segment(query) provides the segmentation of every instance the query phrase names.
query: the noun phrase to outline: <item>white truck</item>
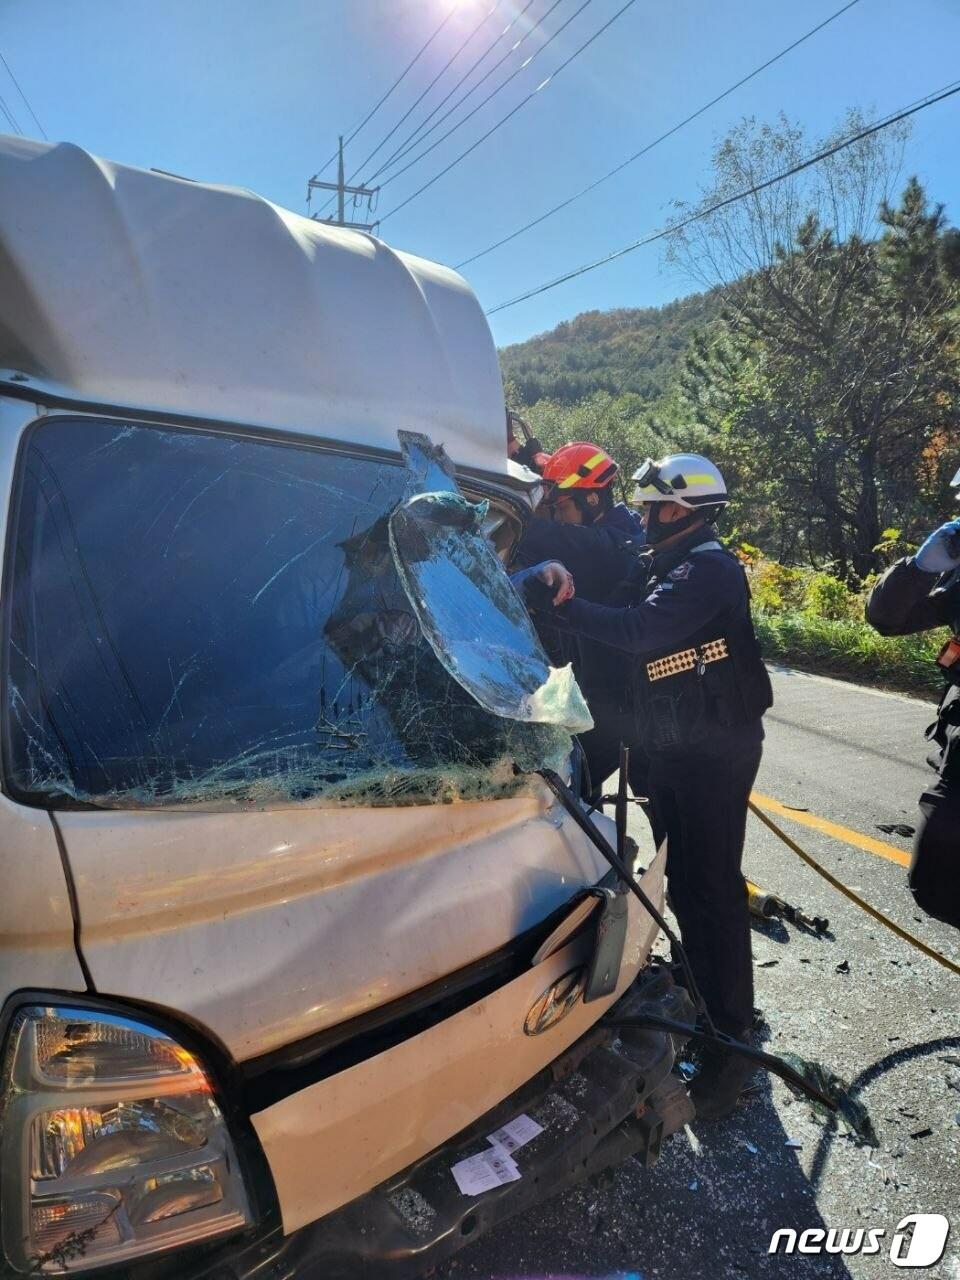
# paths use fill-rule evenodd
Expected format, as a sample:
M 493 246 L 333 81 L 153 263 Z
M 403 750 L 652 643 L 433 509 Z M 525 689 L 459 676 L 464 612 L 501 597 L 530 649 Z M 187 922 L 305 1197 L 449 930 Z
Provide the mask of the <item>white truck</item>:
M 0 138 L 0 504 L 4 507 L 0 948 L 0 1234 L 3 1271 L 192 1277 L 415 1276 L 506 1217 L 634 1153 L 655 1161 L 661 1139 L 692 1116 L 666 1030 L 618 1034 L 601 1020 L 640 1001 L 682 1018 L 690 1005 L 665 968 L 648 963 L 657 926 L 536 774 L 546 762 L 569 777 L 576 687 L 512 713 L 515 681 L 543 660 L 505 572 L 484 567 L 477 531 L 505 562 L 537 496 L 537 477 L 506 460 L 504 396 L 493 341 L 475 297 L 459 276 L 365 234 L 311 221 L 249 193 L 107 163 L 75 147 Z M 430 578 L 431 509 L 402 548 L 395 513 L 437 493 L 469 515 L 452 557 Z M 661 854 L 640 881 L 658 908 L 664 900 Z M 519 1118 L 524 1145 L 512 1153 L 489 1137 Z M 451 1170 L 474 1156 L 465 1188 Z

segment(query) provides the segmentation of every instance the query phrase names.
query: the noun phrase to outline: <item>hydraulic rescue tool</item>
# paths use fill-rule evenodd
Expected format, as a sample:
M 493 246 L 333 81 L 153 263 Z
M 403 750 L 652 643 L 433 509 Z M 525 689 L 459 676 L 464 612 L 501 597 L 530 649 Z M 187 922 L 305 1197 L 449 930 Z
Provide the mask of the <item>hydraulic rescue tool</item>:
M 777 895 L 767 892 L 754 883 L 748 880 L 747 885 L 749 907 L 751 914 L 760 919 L 779 919 L 810 930 L 819 935 L 827 934 L 829 927 L 829 922 L 826 918 L 807 915 L 799 908 L 793 906 Z
M 615 850 L 585 813 L 576 795 L 557 773 L 549 768 L 537 771 L 562 806 L 659 926 L 669 941 L 673 959 L 682 972 L 687 991 L 697 1012 L 697 1022 L 692 1024 L 673 1020 L 647 1010 L 628 1018 L 604 1020 L 604 1025 L 630 1027 L 655 1027 L 688 1037 L 700 1043 L 713 1045 L 739 1055 L 777 1075 L 794 1088 L 833 1112 L 838 1110 L 836 1101 L 780 1058 L 719 1032 L 712 1021 L 699 990 L 688 958 L 678 937 L 641 887 L 619 852 Z M 621 749 L 617 843 L 625 850 L 626 804 L 626 750 Z

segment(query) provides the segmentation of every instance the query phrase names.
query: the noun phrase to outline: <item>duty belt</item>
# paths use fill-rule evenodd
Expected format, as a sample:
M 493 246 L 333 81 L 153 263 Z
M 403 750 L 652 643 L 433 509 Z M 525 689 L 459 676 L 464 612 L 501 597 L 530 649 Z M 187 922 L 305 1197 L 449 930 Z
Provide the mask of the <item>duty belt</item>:
M 692 670 L 707 663 L 729 658 L 726 639 L 721 638 L 704 644 L 699 648 L 691 648 L 656 659 L 646 665 L 648 679 L 652 682 Z

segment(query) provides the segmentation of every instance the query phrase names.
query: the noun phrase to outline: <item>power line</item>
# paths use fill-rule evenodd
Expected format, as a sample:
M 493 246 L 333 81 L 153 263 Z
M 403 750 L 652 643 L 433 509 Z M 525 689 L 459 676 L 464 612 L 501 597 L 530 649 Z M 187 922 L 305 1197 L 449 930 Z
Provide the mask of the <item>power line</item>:
M 471 65 L 456 84 L 375 172 L 368 181 L 373 182 L 383 172 L 431 133 L 454 111 L 464 104 L 469 98 L 523 43 L 537 28 L 548 14 L 546 13 L 523 34 L 462 98 L 455 102 L 433 126 L 424 133 L 424 128 L 491 53 L 496 46 L 525 15 L 536 0 L 527 0 L 525 5 Z
M 359 133 L 400 84 L 441 32 L 457 11 L 458 7 L 455 2 L 447 14 L 390 87 L 382 96 L 359 124 L 347 138 L 344 145 L 348 145 Z M 331 157 L 316 171 L 315 179 L 337 159 L 339 152 L 335 151 Z
M 480 111 L 500 92 L 505 88 L 539 56 L 584 10 L 594 0 L 583 0 L 578 9 L 548 37 L 544 44 L 537 49 L 501 83 L 497 86 L 474 108 L 427 148 L 416 156 L 403 167 L 384 181 L 382 187 L 393 181 L 418 163 L 444 142 Z M 563 0 L 556 0 L 548 12 L 552 12 Z M 533 93 L 537 93 L 552 77 L 548 77 Z
M 23 131 L 20 127 L 15 117 L 2 96 L 0 96 L 0 110 L 3 114 L 14 131 L 18 136 L 23 136 Z
M 426 97 L 469 43 L 498 8 L 502 0 L 495 0 L 492 8 L 488 10 L 459 47 L 441 68 L 415 101 L 350 176 L 349 182 L 353 183 L 369 162 Z M 320 209 L 321 215 L 331 203 L 332 199 Z
M 648 153 L 805 42 L 857 4 L 861 0 L 849 0 L 848 3 L 738 81 L 589 185 L 501 239 L 457 264 L 455 269 L 459 270 L 496 250 L 566 208 L 610 179 L 634 162 Z
M 333 198 L 337 203 L 337 215 L 324 220 L 337 225 L 367 232 L 373 232 L 376 228 L 376 222 L 359 222 L 355 220 L 347 220 L 345 213 L 345 197 L 350 194 L 353 198 L 353 207 L 356 208 L 359 201 L 366 197 L 368 213 L 372 216 L 372 203 L 377 195 L 377 191 L 364 186 L 357 187 L 345 184 L 344 169 L 343 140 L 341 135 L 339 140 L 338 155 L 338 175 L 336 183 L 328 183 L 312 177 L 308 182 L 308 198 L 313 189 L 328 190 L 335 192 Z M 315 220 L 320 220 L 318 215 L 314 215 Z
M 443 177 L 507 122 L 549 84 L 572 62 L 581 54 L 633 5 L 637 0 L 626 0 L 625 4 L 583 44 L 508 113 L 468 148 L 420 188 L 391 210 L 380 221 L 384 221 L 403 208 Z M 390 183 L 399 173 L 386 180 Z
M 47 135 L 12 70 L 4 55 L 0 51 L 0 59 L 8 74 L 39 130 L 44 140 L 48 140 Z
M 884 129 L 960 92 L 959 80 L 875 124 L 859 131 L 772 177 L 717 202 L 601 258 L 572 270 L 516 297 L 499 304 L 485 312 L 488 316 L 513 306 L 605 265 L 655 241 L 662 239 L 723 208 L 758 193 L 827 159 L 850 146 Z

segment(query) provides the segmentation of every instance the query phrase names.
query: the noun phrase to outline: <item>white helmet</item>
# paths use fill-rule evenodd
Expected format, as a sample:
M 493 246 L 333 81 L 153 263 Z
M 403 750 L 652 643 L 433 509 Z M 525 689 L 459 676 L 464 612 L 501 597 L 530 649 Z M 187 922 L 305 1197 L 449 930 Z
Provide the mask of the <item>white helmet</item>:
M 632 476 L 636 486 L 631 500 L 637 504 L 651 502 L 672 501 L 691 510 L 699 508 L 725 505 L 728 499 L 726 485 L 718 468 L 703 456 L 692 454 L 677 454 L 668 456 L 657 462 L 648 458 Z

